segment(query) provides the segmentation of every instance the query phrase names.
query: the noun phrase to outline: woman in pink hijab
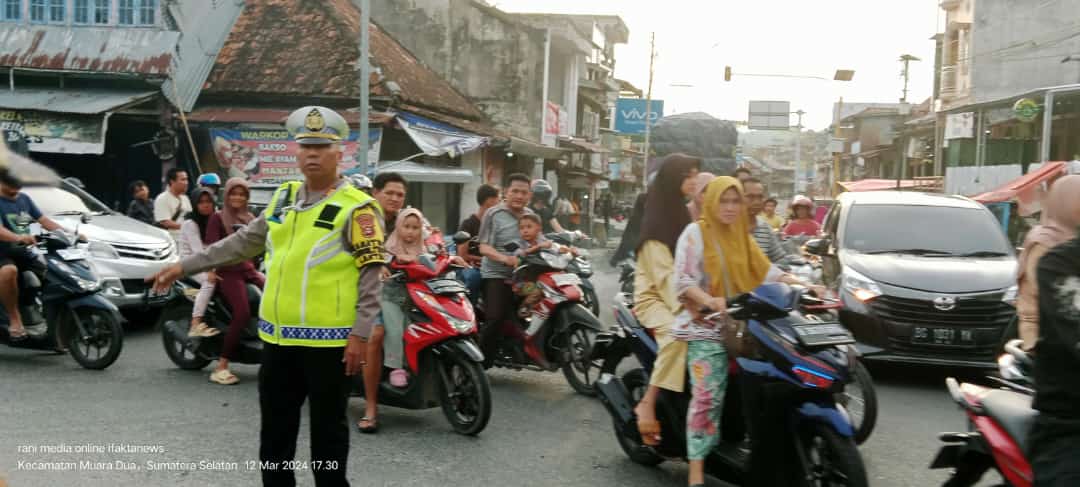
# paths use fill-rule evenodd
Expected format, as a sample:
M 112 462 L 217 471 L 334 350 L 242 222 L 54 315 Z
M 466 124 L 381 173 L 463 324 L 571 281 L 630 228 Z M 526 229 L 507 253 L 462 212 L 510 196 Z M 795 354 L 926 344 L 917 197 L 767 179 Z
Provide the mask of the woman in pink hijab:
M 703 207 L 704 192 L 709 183 L 716 177 L 713 173 L 701 172 L 696 176 L 695 183 L 695 189 L 690 202 L 686 205 L 691 217 L 691 221 L 697 221 L 700 216 L 701 211 Z
M 1024 240 L 1022 253 L 1019 258 L 1017 308 L 1019 323 L 1018 330 L 1024 349 L 1029 350 L 1033 348 L 1038 337 L 1039 316 L 1038 301 L 1039 293 L 1036 276 L 1036 270 L 1039 259 L 1053 248 L 1077 236 L 1077 229 L 1080 225 L 1080 174 L 1061 177 L 1053 183 L 1048 194 L 1044 200 L 1041 223 L 1029 231 Z

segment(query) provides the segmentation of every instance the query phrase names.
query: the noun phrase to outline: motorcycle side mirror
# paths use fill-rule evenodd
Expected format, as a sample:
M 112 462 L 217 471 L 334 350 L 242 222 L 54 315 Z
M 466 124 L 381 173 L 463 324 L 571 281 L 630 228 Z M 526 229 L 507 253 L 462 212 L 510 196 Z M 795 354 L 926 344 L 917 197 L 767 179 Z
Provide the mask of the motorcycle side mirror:
M 823 238 L 819 239 L 808 240 L 805 244 L 806 252 L 813 255 L 822 256 L 827 255 L 830 244 L 830 240 Z
M 472 237 L 468 232 L 464 231 L 459 231 L 453 235 L 453 241 L 459 245 L 470 240 Z

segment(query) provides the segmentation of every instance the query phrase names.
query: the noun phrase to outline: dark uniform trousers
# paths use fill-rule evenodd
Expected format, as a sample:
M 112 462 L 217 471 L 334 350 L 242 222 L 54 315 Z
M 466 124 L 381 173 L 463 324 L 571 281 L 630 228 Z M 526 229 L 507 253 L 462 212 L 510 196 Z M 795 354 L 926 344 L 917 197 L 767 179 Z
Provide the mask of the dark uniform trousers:
M 263 342 L 262 361 L 258 376 L 261 412 L 260 459 L 263 484 L 269 487 L 292 487 L 296 485 L 294 468 L 312 470 L 317 487 L 331 487 L 348 486 L 346 470 L 350 431 L 347 423 L 346 412 L 351 380 L 345 375 L 343 360 L 344 347 L 325 348 L 275 345 Z M 305 399 L 309 399 L 311 450 L 311 464 L 292 464 L 296 451 L 296 442 L 299 430 L 301 409 Z

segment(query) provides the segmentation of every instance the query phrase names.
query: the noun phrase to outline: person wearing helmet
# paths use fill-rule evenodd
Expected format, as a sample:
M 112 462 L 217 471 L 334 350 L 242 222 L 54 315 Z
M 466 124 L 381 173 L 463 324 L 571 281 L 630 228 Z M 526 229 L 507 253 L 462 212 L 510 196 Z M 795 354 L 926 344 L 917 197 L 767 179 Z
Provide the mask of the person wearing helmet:
M 196 191 L 199 188 L 205 188 L 210 190 L 216 198 L 217 197 L 221 186 L 221 178 L 215 173 L 205 173 L 200 175 L 196 182 L 197 183 Z
M 370 195 L 372 191 L 373 184 L 370 178 L 365 175 L 361 174 L 354 174 L 348 176 L 348 180 L 353 184 L 353 186 Z
M 538 179 L 533 181 L 531 188 L 533 193 L 533 197 L 530 206 L 531 210 L 540 216 L 542 224 L 542 233 L 546 234 L 554 232 L 560 233 L 565 231 L 556 218 L 551 204 L 551 200 L 554 193 L 550 184 L 546 180 Z
M 813 219 L 813 202 L 808 197 L 801 195 L 797 195 L 793 200 L 791 206 L 793 214 L 792 220 L 784 227 L 783 232 L 784 237 L 801 236 L 817 236 L 820 232 L 820 225 Z

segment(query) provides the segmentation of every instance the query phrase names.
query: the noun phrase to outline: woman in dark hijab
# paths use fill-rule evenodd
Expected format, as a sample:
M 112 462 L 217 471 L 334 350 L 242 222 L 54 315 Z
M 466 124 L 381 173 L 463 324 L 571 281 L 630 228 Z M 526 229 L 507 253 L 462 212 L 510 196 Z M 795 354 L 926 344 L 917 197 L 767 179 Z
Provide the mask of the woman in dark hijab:
M 655 416 L 655 402 L 661 388 L 679 392 L 683 391 L 686 371 L 686 342 L 674 341 L 669 329 L 682 307 L 674 292 L 672 281 L 674 274 L 674 250 L 681 234 L 691 220 L 686 204 L 696 187 L 696 179 L 701 163 L 700 159 L 677 153 L 668 156 L 662 161 L 655 180 L 650 186 L 645 203 L 645 213 L 640 240 L 637 250 L 637 265 L 634 288 L 635 295 L 634 312 L 644 326 L 653 329 L 660 350 L 652 374 L 647 392 L 635 409 L 643 442 L 648 445 L 657 445 L 660 441 L 660 425 Z

